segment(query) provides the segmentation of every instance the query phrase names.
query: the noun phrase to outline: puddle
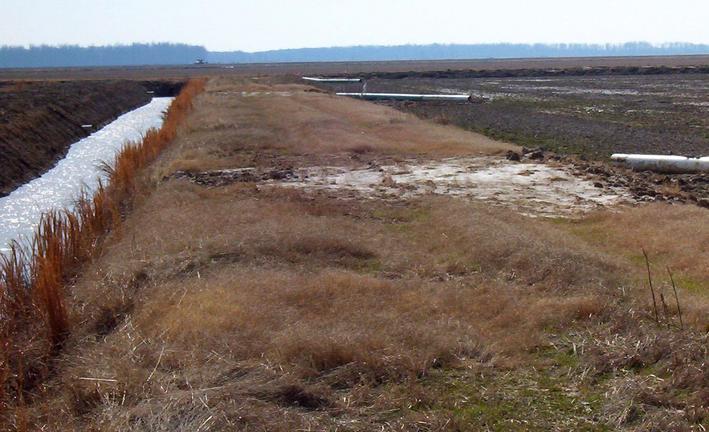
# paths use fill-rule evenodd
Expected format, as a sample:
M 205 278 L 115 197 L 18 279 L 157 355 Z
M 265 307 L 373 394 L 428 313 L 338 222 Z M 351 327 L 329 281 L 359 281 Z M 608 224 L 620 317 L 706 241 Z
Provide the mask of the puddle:
M 631 201 L 629 192 L 620 188 L 599 187 L 591 181 L 576 176 L 569 168 L 552 166 L 540 163 L 518 163 L 492 157 L 458 158 L 427 162 L 411 161 L 395 165 L 375 166 L 363 169 L 350 169 L 342 167 L 314 167 L 294 170 L 293 175 L 287 179 L 267 182 L 268 184 L 313 190 L 330 191 L 353 198 L 402 199 L 412 198 L 428 194 L 453 196 L 511 208 L 525 215 L 540 217 L 570 217 L 600 208 Z
M 11 240 L 21 241 L 31 238 L 42 214 L 53 209 L 71 208 L 82 189 L 90 193 L 97 189 L 99 178 L 106 179 L 99 166 L 103 162 L 112 162 L 115 155 L 127 141 L 138 141 L 150 128 L 158 128 L 162 125 L 164 112 L 169 106 L 173 98 L 155 98 L 146 105 L 123 115 L 102 129 L 72 145 L 65 158 L 58 162 L 56 166 L 40 177 L 27 183 L 0 200 L 0 253 L 7 251 L 7 246 Z
M 709 102 L 701 102 L 683 101 L 685 102 L 679 102 L 674 104 L 677 105 L 684 105 L 695 106 L 700 107 L 709 108 Z
M 640 91 L 632 89 L 600 89 L 575 87 L 547 86 L 542 85 L 538 86 L 533 86 L 517 84 L 509 84 L 501 87 L 510 90 L 514 90 L 526 92 L 533 91 L 550 91 L 557 94 L 567 94 L 571 95 L 578 94 L 589 94 L 612 95 L 617 95 L 630 96 L 641 95 Z M 648 96 L 650 95 L 659 96 L 665 95 L 663 93 L 652 93 L 646 92 L 642 95 Z

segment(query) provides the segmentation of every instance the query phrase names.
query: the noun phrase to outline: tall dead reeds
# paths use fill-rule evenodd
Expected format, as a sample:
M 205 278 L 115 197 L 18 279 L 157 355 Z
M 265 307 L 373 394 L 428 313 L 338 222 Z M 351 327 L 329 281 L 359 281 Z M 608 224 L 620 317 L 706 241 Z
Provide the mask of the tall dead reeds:
M 654 319 L 657 324 L 660 325 L 662 320 L 658 310 L 657 300 L 653 283 L 649 257 L 644 247 L 642 250 L 645 261 L 648 277 L 648 281 L 653 303 Z M 684 324 L 680 302 L 674 277 L 669 265 L 666 269 L 669 276 L 676 303 L 676 308 L 680 323 L 679 328 L 684 330 Z M 659 295 L 661 306 L 662 304 L 663 317 L 668 328 L 668 329 L 672 327 L 672 317 L 675 311 L 670 311 L 669 305 L 667 304 L 662 287 L 660 287 Z
M 168 109 L 161 129 L 148 131 L 141 142 L 128 143 L 116 157 L 113 165 L 105 167 L 108 177 L 107 183 L 101 183 L 93 196 L 84 195 L 79 198 L 73 210 L 52 211 L 43 216 L 30 246 L 12 245 L 9 253 L 0 256 L 0 408 L 22 400 L 23 391 L 38 382 L 38 371 L 47 369 L 48 360 L 60 350 L 70 331 L 70 323 L 65 290 L 68 281 L 76 276 L 82 265 L 96 255 L 103 237 L 120 223 L 122 209 L 129 205 L 136 188 L 136 177 L 139 171 L 153 161 L 175 137 L 180 124 L 192 108 L 193 98 L 204 89 L 205 80 L 192 80 L 187 83 Z M 28 370 L 32 372 L 32 379 L 27 379 Z

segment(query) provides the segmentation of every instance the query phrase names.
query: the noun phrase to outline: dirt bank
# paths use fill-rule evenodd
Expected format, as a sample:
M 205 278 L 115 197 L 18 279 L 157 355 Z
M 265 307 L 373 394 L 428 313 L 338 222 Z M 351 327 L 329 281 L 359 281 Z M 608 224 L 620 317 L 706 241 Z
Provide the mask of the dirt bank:
M 21 184 L 40 175 L 65 155 L 70 145 L 100 128 L 122 114 L 149 102 L 153 96 L 168 96 L 177 92 L 181 84 L 172 82 L 115 81 L 6 82 L 0 83 L 0 196 L 4 196 Z
M 480 69 L 458 70 L 420 71 L 394 72 L 374 72 L 362 74 L 356 74 L 356 76 L 368 79 L 378 78 L 383 79 L 426 78 L 441 79 L 503 78 L 520 77 L 573 77 L 596 76 L 653 75 L 704 74 L 709 72 L 709 66 L 704 65 L 680 66 L 624 66 L 570 67 L 561 69 L 553 68 L 537 68 L 523 67 L 512 69 Z

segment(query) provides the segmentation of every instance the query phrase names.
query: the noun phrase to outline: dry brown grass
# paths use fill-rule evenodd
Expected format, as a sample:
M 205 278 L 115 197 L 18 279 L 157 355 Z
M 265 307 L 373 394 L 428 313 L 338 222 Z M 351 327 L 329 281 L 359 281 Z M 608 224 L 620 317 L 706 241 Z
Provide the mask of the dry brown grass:
M 389 386 L 416 382 L 438 371 L 474 364 L 512 371 L 534 360 L 537 351 L 549 345 L 549 335 L 603 323 L 631 328 L 636 319 L 614 315 L 635 303 L 616 288 L 623 283 L 622 270 L 612 259 L 566 237 L 563 230 L 512 215 L 446 199 L 428 199 L 402 207 L 393 204 L 341 202 L 291 191 L 256 192 L 250 185 L 207 190 L 182 182 L 165 184 L 136 211 L 123 228 L 135 234 L 112 246 L 94 277 L 90 275 L 73 291 L 91 325 L 74 354 L 67 357 L 68 370 L 54 386 L 66 406 L 79 405 L 64 415 L 114 416 L 116 429 L 133 427 L 127 420 L 137 416 L 141 425 L 169 424 L 154 407 L 168 403 L 186 424 L 193 415 L 205 421 L 216 411 L 222 416 L 214 428 L 239 425 L 277 430 L 309 423 L 323 429 L 332 428 L 330 415 L 338 411 L 362 420 L 377 410 L 391 409 L 395 399 L 384 390 Z M 631 333 L 626 342 L 598 352 L 591 341 L 585 342 L 596 356 L 588 362 L 604 366 L 608 358 L 627 359 L 623 351 L 648 335 Z M 85 341 L 95 339 L 96 322 L 103 322 L 108 298 L 118 321 L 87 347 Z M 665 361 L 671 351 L 653 349 L 639 355 L 641 366 Z M 204 388 L 213 389 L 217 405 L 209 410 L 192 397 Z M 76 377 L 109 378 L 118 384 L 78 383 Z M 272 418 L 287 413 L 294 416 L 289 422 Z M 341 397 L 353 398 L 350 407 L 342 406 Z M 647 347 L 669 341 L 661 337 Z M 381 397 L 377 408 L 365 408 Z M 127 315 L 124 296 L 131 298 Z
M 553 271 L 546 277 L 535 276 L 534 288 L 506 279 L 507 266 L 493 256 L 483 276 L 471 260 L 480 251 L 466 243 L 484 235 L 480 229 L 455 223 L 452 213 L 490 222 L 498 214 L 444 200 L 420 203 L 421 208 L 401 209 L 387 205 L 335 205 L 325 197 L 313 200 L 292 191 L 274 191 L 264 196 L 245 187 L 207 191 L 174 181 L 149 198 L 127 223 L 145 227 L 131 240 L 122 240 L 98 263 L 102 274 L 125 274 L 116 281 L 89 278 L 72 292 L 85 302 L 84 312 L 95 311 L 92 320 L 103 321 L 101 305 L 111 296 L 119 304 L 123 293 L 133 288 L 131 313 L 94 344 L 75 347 L 80 358 L 69 355 L 70 369 L 56 388 L 95 388 L 95 383 L 76 382 L 76 377 L 100 377 L 118 381 L 114 387 L 102 385 L 98 401 L 93 390 L 60 391 L 62 398 L 95 400 L 80 402 L 80 412 L 105 415 L 106 401 L 128 395 L 130 402 L 122 407 L 112 405 L 111 414 L 123 419 L 144 411 L 144 425 L 160 422 L 148 414 L 148 407 L 187 384 L 195 389 L 219 387 L 228 401 L 250 394 L 249 403 L 274 408 L 285 404 L 281 396 L 273 396 L 286 384 L 317 395 L 288 399 L 287 408 L 313 404 L 319 409 L 343 410 L 336 394 L 342 391 L 363 399 L 355 405 L 362 410 L 382 385 L 415 381 L 438 369 L 457 367 L 469 362 L 507 367 L 522 364 L 534 349 L 544 345 L 543 329 L 600 319 L 605 302 L 602 291 L 569 293 L 582 287 L 567 286 L 566 277 Z M 467 239 L 452 244 L 436 233 L 442 240 L 428 250 L 420 245 L 434 243 L 429 233 L 433 225 L 454 235 L 468 235 Z M 531 224 L 520 231 L 518 218 L 500 230 L 517 227 L 517 238 L 536 237 Z M 558 271 L 565 271 L 577 258 L 557 252 Z M 245 413 L 224 408 L 222 427 Z M 505 254 L 511 237 L 500 236 L 499 244 L 484 245 Z M 543 254 L 566 247 L 553 241 L 535 255 L 541 260 Z M 603 268 L 603 261 L 583 250 L 578 252 L 593 261 L 586 266 Z M 267 422 L 268 429 L 287 426 L 264 416 L 250 422 Z M 470 270 L 449 274 L 450 268 L 471 259 Z M 364 223 L 347 215 L 368 216 Z M 539 291 L 553 291 L 540 299 Z M 518 271 L 526 270 L 520 261 Z
M 162 177 L 178 170 L 199 170 L 284 164 L 296 166 L 317 163 L 356 163 L 382 157 L 402 158 L 420 155 L 434 157 L 489 154 L 498 154 L 517 148 L 512 145 L 495 141 L 481 135 L 428 122 L 386 107 L 320 93 L 308 92 L 309 87 L 294 85 L 264 86 L 218 79 L 213 81 L 212 90 L 201 99 L 192 127 L 193 138 L 200 141 L 200 145 L 179 146 L 171 150 L 166 166 L 156 172 Z M 243 91 L 247 94 L 259 93 L 263 96 L 243 96 Z
M 649 318 L 644 291 L 632 289 L 634 266 L 615 248 L 594 241 L 606 228 L 589 229 L 615 216 L 600 216 L 578 225 L 541 221 L 446 197 L 429 197 L 403 202 L 337 199 L 331 195 L 244 184 L 209 189 L 164 176 L 188 158 L 193 169 L 349 160 L 348 147 L 367 120 L 366 104 L 347 100 L 332 103 L 307 94 L 297 97 L 301 114 L 280 113 L 271 100 L 218 94 L 242 86 L 215 79 L 171 148 L 161 155 L 148 176 L 158 183 L 154 192 L 143 197 L 122 225 L 122 236 L 109 243 L 70 290 L 71 321 L 78 324 L 66 343 L 55 378 L 46 385 L 44 396 L 29 407 L 28 417 L 34 426 L 52 430 L 481 430 L 499 428 L 553 430 L 618 428 L 695 427 L 705 421 L 706 337 L 694 331 L 660 330 Z M 394 154 L 393 146 L 373 140 L 357 156 Z M 329 126 L 328 115 L 349 119 L 342 128 Z M 369 125 L 378 134 L 389 135 L 388 125 Z M 664 384 L 644 378 L 655 373 Z M 415 133 L 426 134 L 427 123 Z M 310 135 L 321 141 L 310 146 Z
M 696 206 L 682 205 L 654 204 L 625 209 L 616 213 L 603 213 L 571 224 L 570 229 L 588 243 L 618 257 L 625 265 L 646 294 L 646 299 L 651 297 L 647 287 L 643 249 L 647 251 L 651 261 L 653 280 L 668 302 L 674 322 L 678 323 L 675 302 L 667 267 L 675 274 L 681 304 L 686 321 L 695 328 L 709 331 L 709 268 L 709 227 L 707 210 Z

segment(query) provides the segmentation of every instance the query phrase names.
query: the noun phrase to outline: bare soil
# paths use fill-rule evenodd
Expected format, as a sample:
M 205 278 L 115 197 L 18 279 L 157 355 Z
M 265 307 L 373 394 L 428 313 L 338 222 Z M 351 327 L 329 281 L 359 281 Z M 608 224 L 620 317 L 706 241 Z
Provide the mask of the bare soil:
M 608 187 L 584 178 L 568 166 L 530 161 L 523 163 L 512 162 L 500 157 L 477 156 L 449 158 L 434 160 L 422 158 L 401 160 L 392 164 L 381 164 L 372 159 L 366 166 L 355 167 L 343 166 L 319 166 L 285 169 L 267 169 L 245 168 L 196 172 L 177 171 L 172 178 L 184 178 L 202 186 L 220 187 L 236 183 L 256 183 L 260 190 L 275 188 L 293 188 L 328 195 L 335 199 L 375 199 L 387 201 L 404 201 L 425 196 L 452 196 L 467 200 L 483 202 L 490 206 L 507 207 L 527 216 L 562 217 L 578 217 L 588 212 L 613 205 L 632 202 L 629 189 Z
M 527 147 L 542 146 L 548 150 L 578 154 L 597 159 L 607 159 L 611 153 L 668 153 L 692 155 L 709 155 L 709 73 L 683 75 L 624 76 L 525 78 L 430 78 L 376 79 L 368 81 L 368 90 L 376 92 L 467 93 L 477 96 L 479 103 L 423 102 L 392 102 L 391 105 L 423 117 L 454 124 L 499 138 L 511 140 Z M 333 90 L 358 91 L 361 86 L 355 85 L 333 87 L 321 86 Z

